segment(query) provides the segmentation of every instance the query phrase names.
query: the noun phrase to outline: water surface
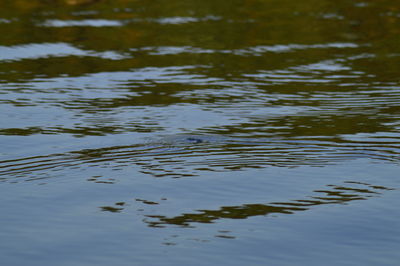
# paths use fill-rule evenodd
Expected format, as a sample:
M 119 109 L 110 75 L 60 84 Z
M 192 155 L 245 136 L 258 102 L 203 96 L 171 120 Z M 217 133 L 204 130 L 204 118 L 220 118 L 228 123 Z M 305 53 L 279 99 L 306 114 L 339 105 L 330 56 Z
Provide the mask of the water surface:
M 0 13 L 0 194 L 0 257 L 5 265 L 354 265 L 398 265 L 400 243 L 399 202 L 400 122 L 399 45 L 400 7 L 391 1 L 282 1 L 260 0 L 210 1 L 155 1 L 99 0 L 31 1 L 3 1 Z

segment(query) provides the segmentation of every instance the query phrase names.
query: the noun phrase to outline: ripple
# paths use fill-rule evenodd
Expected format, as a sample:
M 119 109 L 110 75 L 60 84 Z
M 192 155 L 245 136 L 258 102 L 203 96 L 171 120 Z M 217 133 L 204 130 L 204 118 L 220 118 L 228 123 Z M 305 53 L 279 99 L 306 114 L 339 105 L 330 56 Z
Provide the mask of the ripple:
M 135 83 L 138 85 L 143 85 L 157 83 L 161 84 L 166 83 L 203 84 L 211 83 L 219 79 L 209 77 L 199 74 L 191 74 L 185 71 L 186 70 L 194 69 L 194 66 L 170 66 L 168 67 L 150 67 L 135 69 L 130 70 L 132 71 L 108 72 L 100 72 L 78 77 L 37 78 L 33 79 L 28 83 L 8 83 L 3 87 L 22 87 L 47 89 L 54 88 L 73 88 L 77 89 L 92 88 L 107 88 L 111 87 L 114 89 L 124 87 L 132 87 Z
M 54 154 L 9 160 L 5 160 L 0 163 L 0 175 L 7 178 L 16 177 L 24 177 L 23 180 L 30 180 L 43 171 L 60 171 L 77 168 L 82 170 L 90 166 L 120 169 L 130 165 L 138 167 L 140 172 L 157 177 L 175 177 L 196 176 L 205 171 L 231 171 L 249 168 L 262 168 L 270 166 L 291 167 L 306 165 L 322 167 L 356 159 L 367 159 L 379 162 L 386 162 L 399 163 L 399 154 L 400 142 L 390 143 L 385 142 L 377 143 L 365 142 L 353 143 L 335 143 L 327 141 L 307 140 L 285 140 L 269 138 L 239 138 L 219 136 L 189 135 L 177 135 L 135 145 L 107 147 L 96 149 L 88 149 L 59 154 Z
M 199 47 L 187 46 L 163 46 L 151 47 L 151 46 L 139 48 L 131 48 L 130 51 L 136 51 L 147 52 L 151 55 L 175 55 L 184 53 L 195 54 L 230 54 L 242 56 L 258 56 L 262 55 L 266 53 L 288 53 L 295 52 L 303 50 L 324 49 L 338 49 L 359 48 L 360 45 L 353 43 L 327 43 L 323 44 L 291 44 L 285 45 L 281 44 L 266 46 L 267 45 L 259 46 L 252 46 L 244 48 L 238 49 L 207 49 Z
M 193 17 L 163 17 L 165 18 L 154 19 L 153 21 L 157 22 L 161 24 L 184 24 L 193 22 L 197 22 L 201 20 L 200 19 Z
M 0 18 L 0 24 L 8 24 L 12 22 L 12 21 L 8 19 Z
M 120 27 L 128 24 L 137 23 L 155 23 L 165 25 L 177 25 L 191 23 L 210 21 L 216 21 L 222 19 L 217 16 L 193 17 L 183 17 L 177 16 L 175 17 L 147 18 L 138 18 L 118 20 L 104 19 L 93 19 L 71 20 L 49 19 L 42 23 L 38 24 L 38 26 L 47 27 L 53 27 L 57 28 L 68 27 Z
M 32 43 L 34 44 L 30 44 L 11 46 L 0 46 L 0 60 L 11 61 L 21 60 L 28 59 L 34 59 L 54 57 L 81 56 L 85 56 L 100 57 L 98 58 L 117 60 L 124 58 L 122 54 L 110 51 L 104 52 L 98 52 L 87 50 L 83 50 L 75 47 L 70 44 L 66 43 L 42 43 L 38 44 Z
M 90 27 L 116 27 L 121 26 L 124 24 L 120 21 L 116 20 L 96 19 L 74 20 L 64 20 L 52 19 L 45 21 L 42 25 L 42 26 L 49 27 L 74 27 L 78 26 L 83 27 L 81 26 Z
M 339 49 L 352 48 L 356 48 L 361 47 L 357 44 L 353 43 L 327 43 L 323 44 L 296 44 L 280 45 L 264 46 L 266 45 L 257 46 L 241 49 L 234 50 L 233 54 L 241 55 L 245 55 L 249 54 L 254 55 L 260 55 L 266 53 L 266 52 L 281 53 L 293 52 L 299 50 L 322 49 L 330 49 L 335 48 Z
M 398 169 L 400 161 L 400 105 L 398 29 L 399 10 L 394 1 L 372 1 L 368 6 L 350 1 L 312 1 L 318 3 L 255 1 L 132 1 L 75 0 L 39 1 L 2 1 L 0 12 L 0 122 L 0 180 L 2 187 L 2 260 L 5 265 L 29 265 L 33 258 L 51 252 L 52 256 L 40 256 L 46 265 L 60 259 L 71 265 L 82 263 L 118 265 L 135 261 L 141 265 L 165 264 L 165 252 L 173 265 L 220 264 L 294 265 L 325 264 L 340 265 L 343 261 L 363 265 L 395 264 L 399 261 L 398 244 L 398 192 L 387 192 L 398 185 Z M 64 257 L 66 247 L 74 256 Z

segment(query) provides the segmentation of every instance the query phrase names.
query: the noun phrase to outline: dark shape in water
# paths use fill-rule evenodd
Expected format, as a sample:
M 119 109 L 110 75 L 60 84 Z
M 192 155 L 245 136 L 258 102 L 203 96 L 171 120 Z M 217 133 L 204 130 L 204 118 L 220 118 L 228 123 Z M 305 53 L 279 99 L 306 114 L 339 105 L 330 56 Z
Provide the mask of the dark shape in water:
M 188 137 L 187 139 L 189 142 L 196 143 L 203 143 L 203 140 L 199 138 L 192 137 Z
M 180 215 L 172 217 L 168 217 L 160 215 L 145 215 L 149 219 L 143 220 L 151 227 L 164 227 L 168 225 L 177 225 L 183 227 L 194 227 L 193 223 L 213 223 L 217 220 L 222 219 L 246 219 L 255 216 L 266 216 L 270 214 L 292 214 L 296 212 L 309 210 L 312 207 L 329 204 L 345 204 L 352 201 L 359 200 L 365 200 L 371 197 L 381 194 L 383 190 L 393 190 L 392 188 L 380 187 L 364 183 L 348 181 L 345 186 L 327 185 L 330 189 L 320 190 L 314 190 L 313 193 L 324 194 L 323 196 L 317 195 L 307 197 L 307 199 L 294 200 L 286 202 L 271 202 L 267 204 L 246 204 L 239 206 L 223 206 L 217 210 L 197 210 L 192 213 L 184 213 Z M 347 184 L 355 184 L 357 187 L 350 186 Z

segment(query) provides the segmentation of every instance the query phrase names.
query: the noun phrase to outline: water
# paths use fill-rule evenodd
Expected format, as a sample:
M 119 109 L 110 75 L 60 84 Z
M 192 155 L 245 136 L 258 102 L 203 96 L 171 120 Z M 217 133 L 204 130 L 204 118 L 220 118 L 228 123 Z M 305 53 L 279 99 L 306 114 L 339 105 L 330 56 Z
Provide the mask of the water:
M 0 11 L 0 195 L 0 257 L 3 265 L 344 265 L 398 265 L 400 258 L 400 211 L 396 204 L 399 200 L 400 124 L 399 43 L 400 9 L 397 3 L 386 1 L 243 1 L 127 1 L 83 0 L 35 1 L 3 1 Z

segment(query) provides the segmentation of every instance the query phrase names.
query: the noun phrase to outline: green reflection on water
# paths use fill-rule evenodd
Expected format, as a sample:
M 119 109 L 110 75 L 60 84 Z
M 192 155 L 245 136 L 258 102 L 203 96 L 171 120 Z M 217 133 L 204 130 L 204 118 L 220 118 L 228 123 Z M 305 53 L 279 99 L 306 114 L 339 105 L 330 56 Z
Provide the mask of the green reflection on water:
M 210 256 L 216 250 L 212 244 L 201 249 L 203 256 L 194 262 L 218 258 L 216 263 L 232 258 L 230 265 L 246 265 L 236 257 L 238 253 L 265 262 L 265 243 L 270 250 L 278 241 L 260 233 L 256 242 L 238 229 L 249 230 L 246 221 L 257 216 L 292 214 L 284 226 L 303 229 L 325 245 L 320 235 L 328 234 L 327 239 L 333 243 L 325 249 L 319 247 L 319 262 L 326 262 L 332 249 L 336 259 L 347 256 L 352 262 L 379 265 L 383 257 L 390 262 L 398 261 L 397 217 L 391 199 L 384 200 L 388 187 L 381 184 L 396 184 L 395 168 L 399 161 L 399 105 L 400 7 L 395 1 L 261 0 L 207 1 L 63 0 L 3 0 L 0 12 L 0 127 L 1 145 L 0 180 L 8 207 L 2 210 L 1 233 L 7 262 L 21 260 L 23 266 L 39 257 L 50 259 L 43 251 L 68 249 L 77 259 L 61 258 L 74 265 L 84 257 L 94 265 L 108 265 L 123 261 L 154 259 L 165 250 L 157 249 L 159 230 L 154 227 L 177 228 L 193 227 L 200 235 L 207 231 L 200 226 L 213 226 L 219 222 L 234 221 L 233 230 L 219 230 L 215 238 L 236 240 L 236 251 Z M 272 195 L 282 201 L 253 200 L 252 196 L 264 199 L 264 192 L 257 189 L 260 181 L 251 170 L 284 169 L 310 167 L 310 180 L 302 175 L 297 185 L 310 193 L 296 197 L 287 191 L 293 183 L 282 185 L 279 174 L 266 177 L 269 188 L 281 188 Z M 289 256 L 285 244 L 274 250 L 283 262 L 304 259 L 309 252 L 308 238 L 295 241 L 295 252 Z M 184 211 L 169 212 L 164 201 L 150 201 L 164 191 L 163 182 L 176 181 L 169 189 L 176 189 L 179 200 L 173 207 Z M 333 236 L 317 226 L 316 217 L 322 218 L 324 225 L 348 224 L 354 234 Z M 234 176 L 241 172 L 246 178 L 220 184 L 222 196 L 206 197 L 222 173 Z M 325 181 L 320 169 L 334 170 L 333 164 L 346 165 L 350 182 L 344 183 L 334 172 Z M 328 221 L 318 207 L 330 206 L 341 207 L 349 202 L 352 210 L 341 208 L 342 217 Z M 76 231 L 88 244 L 84 248 L 60 233 Z M 131 194 L 138 186 L 142 196 L 130 202 L 121 198 L 121 190 Z M 370 238 L 356 234 L 368 217 L 369 232 L 379 232 Z M 201 199 L 192 200 L 195 184 L 204 178 Z M 367 182 L 363 176 L 375 164 L 390 165 L 391 171 L 373 169 Z M 297 217 L 307 217 L 312 230 L 299 226 Z M 312 179 L 320 180 L 322 189 L 308 189 Z M 121 243 L 112 248 L 92 236 Z M 255 253 L 240 241 L 244 239 L 258 246 Z M 277 232 L 287 245 L 293 237 Z M 187 259 L 191 253 L 184 251 L 173 257 Z M 119 249 L 127 252 L 106 256 L 103 249 L 112 253 Z M 132 252 L 131 243 L 141 242 L 136 251 Z M 137 213 L 129 210 L 135 204 L 141 206 Z M 172 246 L 185 241 L 170 241 L 163 244 Z M 236 202 L 231 198 L 236 195 L 247 199 Z M 170 265 L 193 265 L 187 261 Z M 93 220 L 102 229 L 92 229 Z M 271 224 L 271 232 L 282 227 Z M 263 228 L 263 222 L 255 225 L 256 229 Z M 179 236 L 190 237 L 187 230 Z M 123 220 L 129 214 L 136 219 Z M 31 254 L 19 256 L 27 249 Z M 133 233 L 135 239 L 125 238 Z M 55 233 L 48 228 L 56 226 Z M 33 188 L 35 184 L 47 185 Z
M 320 190 L 314 190 L 316 195 L 309 196 L 305 199 L 282 202 L 274 202 L 267 204 L 247 204 L 240 206 L 224 206 L 217 210 L 198 210 L 194 213 L 186 213 L 173 217 L 168 217 L 160 215 L 145 215 L 148 219 L 144 220 L 151 227 L 164 227 L 168 225 L 176 225 L 184 227 L 195 227 L 195 223 L 213 223 L 220 219 L 246 219 L 255 216 L 265 216 L 275 214 L 292 214 L 301 211 L 306 211 L 315 206 L 329 204 L 344 204 L 356 200 L 365 200 L 371 197 L 381 194 L 381 190 L 392 190 L 392 189 L 384 187 L 348 181 L 344 186 L 328 185 L 328 189 Z M 349 184 L 354 184 L 361 185 L 361 188 L 350 187 Z M 112 209 L 114 207 L 108 207 Z

